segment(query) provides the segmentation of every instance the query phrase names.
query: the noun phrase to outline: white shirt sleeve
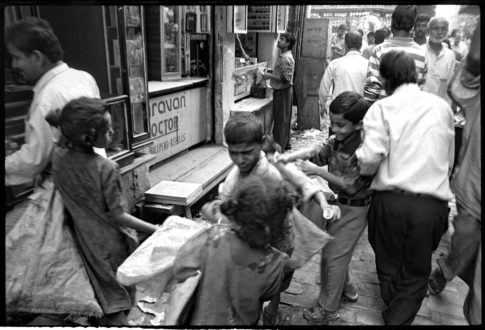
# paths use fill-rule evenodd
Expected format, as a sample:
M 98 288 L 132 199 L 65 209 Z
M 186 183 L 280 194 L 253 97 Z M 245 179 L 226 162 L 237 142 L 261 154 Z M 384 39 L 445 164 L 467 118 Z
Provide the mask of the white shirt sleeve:
M 364 118 L 363 123 L 364 138 L 361 146 L 357 149 L 355 153 L 358 160 L 361 171 L 361 175 L 373 175 L 377 170 L 381 161 L 388 155 L 389 151 L 390 138 L 389 138 L 387 125 L 383 116 L 383 112 L 379 104 L 374 104 L 368 111 Z
M 31 113 L 26 125 L 26 131 L 30 131 L 30 134 L 25 134 L 28 139 L 19 150 L 5 158 L 5 186 L 31 183 L 34 179 L 36 175 L 40 173 L 50 161 L 51 153 L 54 147 L 54 137 L 50 126 L 44 118 L 42 109 L 38 108 Z
M 323 110 L 324 108 L 325 110 L 325 105 L 328 98 L 330 98 L 330 90 L 333 83 L 334 78 L 333 75 L 333 64 L 331 66 L 331 62 L 325 71 L 320 84 L 319 91 L 319 100 Z

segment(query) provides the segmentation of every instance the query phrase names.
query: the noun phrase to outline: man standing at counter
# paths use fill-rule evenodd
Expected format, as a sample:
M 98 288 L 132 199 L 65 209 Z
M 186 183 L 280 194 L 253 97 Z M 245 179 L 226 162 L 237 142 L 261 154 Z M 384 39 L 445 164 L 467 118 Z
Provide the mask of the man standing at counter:
M 291 114 L 293 99 L 292 101 L 293 91 L 293 79 L 295 63 L 291 51 L 296 41 L 295 36 L 291 33 L 282 33 L 278 41 L 277 46 L 280 50 L 280 55 L 272 72 L 263 74 L 263 79 L 270 79 L 270 84 L 273 89 L 273 118 L 274 122 L 273 131 L 273 135 L 274 141 L 278 143 L 283 149 L 292 149 L 289 141 Z

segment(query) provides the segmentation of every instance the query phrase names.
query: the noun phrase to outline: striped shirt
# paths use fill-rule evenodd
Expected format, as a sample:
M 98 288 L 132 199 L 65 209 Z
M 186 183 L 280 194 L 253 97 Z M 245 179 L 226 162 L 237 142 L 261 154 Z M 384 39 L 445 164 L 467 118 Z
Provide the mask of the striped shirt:
M 270 86 L 275 90 L 280 90 L 288 88 L 293 85 L 293 79 L 295 64 L 293 56 L 290 50 L 288 50 L 280 55 L 277 61 L 273 70 L 273 74 L 281 76 L 282 81 L 274 79 L 270 79 Z
M 386 92 L 382 85 L 383 80 L 380 75 L 379 68 L 381 59 L 383 55 L 392 50 L 404 51 L 413 57 L 418 75 L 418 86 L 423 87 L 425 83 L 427 68 L 427 61 L 425 51 L 411 38 L 392 37 L 383 43 L 375 46 L 369 59 L 367 74 L 367 80 L 364 86 L 364 97 L 368 100 L 372 102 L 387 96 Z

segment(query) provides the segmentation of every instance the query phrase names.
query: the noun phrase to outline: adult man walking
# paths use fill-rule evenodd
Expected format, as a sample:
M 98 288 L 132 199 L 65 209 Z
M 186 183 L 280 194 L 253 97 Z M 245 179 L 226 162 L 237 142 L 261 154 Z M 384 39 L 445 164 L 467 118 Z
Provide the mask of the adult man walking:
M 40 312 L 64 315 L 71 313 L 89 315 L 101 314 L 101 310 L 96 301 L 86 273 L 70 232 L 64 220 L 64 210 L 61 197 L 54 187 L 49 165 L 51 154 L 60 136 L 59 130 L 49 125 L 46 118 L 50 111 L 61 109 L 68 101 L 82 96 L 99 97 L 99 90 L 93 77 L 87 73 L 70 68 L 63 61 L 63 51 L 59 41 L 47 21 L 36 18 L 29 18 L 8 27 L 5 35 L 6 47 L 12 58 L 12 66 L 28 83 L 33 84 L 34 96 L 29 109 L 25 127 L 25 142 L 19 150 L 5 158 L 5 185 L 16 185 L 36 181 L 33 194 L 25 201 L 6 214 L 7 235 L 5 241 L 6 251 L 6 299 L 7 311 L 14 312 L 21 311 L 35 313 Z M 105 154 L 104 149 L 97 149 Z
M 379 73 L 379 68 L 381 60 L 384 54 L 394 49 L 401 50 L 411 55 L 415 62 L 416 69 L 418 74 L 417 81 L 418 86 L 422 87 L 425 82 L 427 68 L 424 50 L 419 47 L 410 36 L 410 31 L 414 25 L 416 16 L 416 6 L 410 5 L 399 5 L 393 10 L 391 21 L 391 25 L 392 37 L 388 39 L 379 45 L 376 45 L 369 59 L 367 78 L 364 88 L 364 96 L 369 102 L 373 102 L 377 99 L 387 96 L 386 92 L 382 84 L 382 80 Z
M 376 173 L 370 188 L 374 192 L 368 214 L 368 231 L 369 241 L 375 253 L 377 273 L 380 282 L 381 296 L 386 305 L 382 315 L 386 325 L 411 324 L 427 292 L 427 280 L 431 270 L 431 257 L 447 227 L 448 203 L 452 196 L 448 179 L 453 159 L 453 114 L 451 108 L 441 97 L 418 90 L 415 62 L 411 56 L 403 51 L 391 50 L 383 56 L 380 65 L 380 72 L 388 97 L 374 103 L 368 111 L 363 121 L 365 138 L 362 145 L 356 152 L 362 176 Z
M 345 47 L 346 52 L 344 56 L 330 62 L 322 78 L 319 89 L 320 117 L 324 120 L 328 120 L 329 117 L 328 106 L 333 99 L 341 93 L 345 91 L 353 91 L 362 94 L 367 72 L 368 61 L 360 54 L 359 50 L 362 44 L 362 39 L 361 35 L 358 31 L 352 30 L 345 35 Z
M 428 283 L 430 292 L 434 294 L 440 293 L 444 288 L 446 283 L 458 275 L 469 285 L 469 291 L 464 306 L 464 313 L 468 322 L 473 325 L 479 325 L 482 321 L 481 299 L 482 295 L 481 284 L 481 165 L 481 121 L 480 52 L 480 21 L 474 32 L 468 56 L 460 65 L 450 85 L 450 96 L 462 107 L 467 119 L 463 134 L 463 145 L 460 151 L 457 169 L 452 180 L 452 189 L 456 199 L 458 214 L 455 218 L 454 223 L 455 230 L 451 238 L 450 254 L 437 259 L 438 266 L 431 275 Z
M 280 55 L 276 63 L 272 73 L 267 73 L 263 74 L 263 79 L 270 79 L 270 84 L 273 89 L 273 118 L 274 122 L 273 131 L 273 135 L 274 141 L 278 143 L 283 149 L 292 149 L 289 140 L 292 105 L 293 87 L 292 89 L 295 64 L 291 51 L 296 41 L 295 36 L 291 33 L 282 33 L 278 41 L 277 46 L 280 50 Z

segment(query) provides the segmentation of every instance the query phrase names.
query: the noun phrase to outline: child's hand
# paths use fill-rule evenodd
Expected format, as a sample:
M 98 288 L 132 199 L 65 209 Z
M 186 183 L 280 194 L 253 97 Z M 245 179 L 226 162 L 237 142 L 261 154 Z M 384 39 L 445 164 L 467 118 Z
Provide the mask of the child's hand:
M 285 164 L 289 162 L 289 155 L 287 154 L 281 154 L 277 152 L 275 152 L 273 158 L 274 162 L 279 163 L 277 162 Z
M 200 211 L 200 212 L 205 220 L 216 223 L 222 218 L 224 217 L 225 218 L 221 212 L 220 211 L 220 207 L 221 201 L 219 200 L 215 200 L 204 204 Z
M 309 175 L 318 175 L 320 167 L 313 163 L 307 160 L 297 160 L 296 163 L 297 167 L 306 174 Z
M 341 212 L 338 206 L 336 205 L 328 205 L 322 207 L 324 220 L 325 219 L 329 221 L 334 221 L 339 220 L 341 216 Z

